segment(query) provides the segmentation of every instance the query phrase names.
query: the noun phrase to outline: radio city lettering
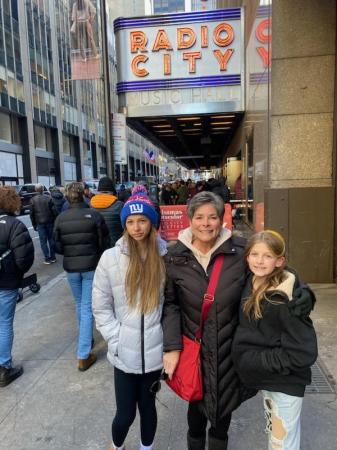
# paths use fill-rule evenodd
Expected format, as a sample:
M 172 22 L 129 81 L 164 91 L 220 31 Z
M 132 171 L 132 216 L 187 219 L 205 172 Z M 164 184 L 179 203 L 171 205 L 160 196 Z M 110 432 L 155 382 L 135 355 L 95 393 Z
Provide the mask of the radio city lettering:
M 162 52 L 162 71 L 163 75 L 167 76 L 171 75 L 172 69 L 171 65 L 172 59 L 172 52 L 177 51 L 181 54 L 182 61 L 186 61 L 186 64 L 189 74 L 196 74 L 198 65 L 197 61 L 202 59 L 203 50 L 208 48 L 210 44 L 210 39 L 219 48 L 213 49 L 214 58 L 218 64 L 220 72 L 225 72 L 232 57 L 235 50 L 229 47 L 233 42 L 235 38 L 235 33 L 231 24 L 223 22 L 219 24 L 210 32 L 209 27 L 205 25 L 200 26 L 199 32 L 197 36 L 196 28 L 182 27 L 176 29 L 175 38 L 175 43 L 171 41 L 167 32 L 164 28 L 158 29 L 153 42 L 149 42 L 149 38 L 144 30 L 130 31 L 129 36 L 130 52 L 137 55 L 132 58 L 131 65 L 132 73 L 139 78 L 143 78 L 149 76 L 150 72 L 147 68 L 147 62 L 151 57 L 151 53 L 157 53 Z
M 259 22 L 256 28 L 255 35 L 258 42 L 262 44 L 267 45 L 271 42 L 271 36 L 270 32 L 271 28 L 271 21 L 267 18 Z M 265 69 L 269 67 L 271 58 L 271 53 L 269 49 L 263 46 L 259 45 L 256 49 L 259 55 L 262 60 L 263 66 Z

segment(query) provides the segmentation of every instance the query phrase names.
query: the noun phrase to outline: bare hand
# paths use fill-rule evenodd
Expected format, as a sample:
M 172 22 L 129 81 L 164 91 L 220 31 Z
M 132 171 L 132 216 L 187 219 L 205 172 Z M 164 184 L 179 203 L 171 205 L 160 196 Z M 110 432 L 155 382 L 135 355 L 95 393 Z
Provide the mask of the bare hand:
M 168 375 L 169 379 L 172 379 L 173 374 L 179 361 L 180 355 L 180 351 L 178 350 L 168 352 L 164 353 L 163 361 L 164 369 L 165 373 Z

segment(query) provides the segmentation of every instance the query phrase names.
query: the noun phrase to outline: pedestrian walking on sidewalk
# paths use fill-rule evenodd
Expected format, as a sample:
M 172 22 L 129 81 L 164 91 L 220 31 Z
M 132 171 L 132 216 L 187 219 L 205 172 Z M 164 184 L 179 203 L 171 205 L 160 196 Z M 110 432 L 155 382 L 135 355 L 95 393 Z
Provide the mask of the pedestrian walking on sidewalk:
M 55 219 L 58 214 L 58 212 L 50 195 L 44 194 L 44 188 L 42 184 L 37 184 L 35 189 L 38 194 L 31 199 L 31 209 L 30 216 L 33 228 L 38 232 L 41 248 L 44 255 L 44 264 L 56 263 L 55 252 L 55 244 L 53 236 L 53 228 Z
M 295 317 L 289 313 L 288 303 L 293 301 L 293 290 L 296 280 L 295 274 L 285 269 L 285 241 L 278 232 L 267 230 L 256 234 L 250 239 L 245 253 L 250 271 L 242 293 L 239 322 L 234 338 L 232 352 L 235 369 L 246 386 L 262 391 L 269 443 L 269 449 L 280 448 L 287 450 L 300 450 L 300 415 L 306 385 L 311 383 L 311 368 L 317 357 L 317 344 L 315 332 L 310 318 Z
M 14 333 L 13 330 L 13 325 L 18 292 L 24 275 L 32 266 L 34 259 L 34 248 L 32 240 L 26 226 L 19 220 L 15 217 L 15 213 L 20 210 L 21 203 L 20 198 L 12 187 L 0 187 L 0 387 L 6 386 L 23 374 L 23 368 L 19 366 L 14 367 L 12 364 L 12 349 Z
M 96 209 L 104 218 L 110 233 L 110 247 L 113 247 L 117 241 L 123 234 L 123 228 L 120 219 L 120 213 L 124 205 L 124 203 L 118 200 L 116 191 L 112 179 L 108 177 L 102 177 L 99 181 L 98 188 L 98 192 L 90 201 L 90 207 Z
M 93 310 L 97 327 L 108 344 L 108 359 L 114 367 L 114 378 L 117 409 L 112 425 L 112 446 L 110 450 L 124 449 L 124 443 L 130 427 L 135 419 L 137 405 L 140 415 L 141 441 L 140 446 L 141 450 L 152 450 L 157 424 L 157 414 L 155 404 L 156 389 L 162 368 L 162 339 L 161 316 L 164 297 L 164 285 L 165 271 L 162 257 L 166 252 L 166 244 L 157 234 L 156 229 L 158 217 L 153 204 L 146 195 L 142 193 L 130 197 L 121 211 L 121 221 L 125 230 L 122 238 L 118 240 L 115 247 L 104 252 L 100 260 L 95 274 L 93 288 Z
M 224 208 L 224 202 L 217 194 L 205 191 L 195 195 L 190 202 L 187 210 L 191 226 L 179 233 L 177 244 L 171 247 L 165 257 L 167 276 L 162 320 L 164 340 L 164 369 L 171 379 L 179 361 L 183 335 L 194 340 L 200 327 L 203 299 L 208 287 L 209 279 L 218 255 L 223 255 L 224 259 L 214 299 L 203 328 L 201 347 L 201 363 L 204 395 L 202 400 L 190 402 L 188 409 L 188 425 L 187 446 L 189 450 L 204 450 L 206 443 L 206 430 L 209 422 L 208 450 L 226 450 L 228 443 L 227 433 L 230 425 L 232 412 L 245 400 L 256 392 L 245 389 L 234 369 L 231 353 L 231 346 L 238 318 L 241 295 L 247 273 L 246 261 L 244 255 L 246 242 L 242 237 L 231 236 L 231 231 L 222 227 Z M 294 303 L 299 309 L 299 313 L 308 314 L 312 307 L 311 293 L 301 288 Z
M 79 371 L 86 371 L 97 359 L 95 354 L 91 353 L 93 342 L 92 286 L 94 274 L 99 259 L 104 250 L 109 247 L 109 231 L 102 216 L 96 211 L 90 208 L 84 200 L 84 183 L 74 182 L 66 185 L 66 197 L 69 203 L 69 208 L 58 216 L 55 222 L 54 233 L 57 253 L 64 255 L 63 267 L 66 272 L 69 284 L 76 302 L 76 309 L 79 332 L 77 354 Z

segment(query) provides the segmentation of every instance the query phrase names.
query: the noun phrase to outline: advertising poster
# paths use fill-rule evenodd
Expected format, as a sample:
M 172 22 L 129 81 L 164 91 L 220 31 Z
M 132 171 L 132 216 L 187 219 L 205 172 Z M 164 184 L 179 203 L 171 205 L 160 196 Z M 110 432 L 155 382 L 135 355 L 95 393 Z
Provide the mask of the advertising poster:
M 99 47 L 98 24 L 97 5 L 97 0 L 70 0 L 70 23 L 71 45 L 71 67 L 73 80 L 84 80 L 99 79 L 101 76 L 101 50 Z
M 114 158 L 114 162 L 118 164 L 126 165 L 128 161 L 127 158 L 127 148 L 126 125 L 126 118 L 124 114 L 118 113 L 114 113 L 113 116 L 112 130 L 113 138 Z
M 169 205 L 165 206 L 160 206 L 161 214 L 160 236 L 166 241 L 177 240 L 179 232 L 184 229 L 189 227 L 189 220 L 187 214 L 187 205 Z

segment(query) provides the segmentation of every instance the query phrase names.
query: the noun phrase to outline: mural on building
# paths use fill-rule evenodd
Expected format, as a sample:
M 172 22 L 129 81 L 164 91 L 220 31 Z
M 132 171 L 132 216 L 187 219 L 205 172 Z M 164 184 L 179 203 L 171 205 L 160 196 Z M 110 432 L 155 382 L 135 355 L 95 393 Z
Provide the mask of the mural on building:
M 71 0 L 71 25 L 70 30 L 72 38 L 71 60 L 72 70 L 72 79 L 98 79 L 101 75 L 101 58 L 99 44 L 98 33 L 99 25 L 98 27 L 97 2 L 94 0 Z

